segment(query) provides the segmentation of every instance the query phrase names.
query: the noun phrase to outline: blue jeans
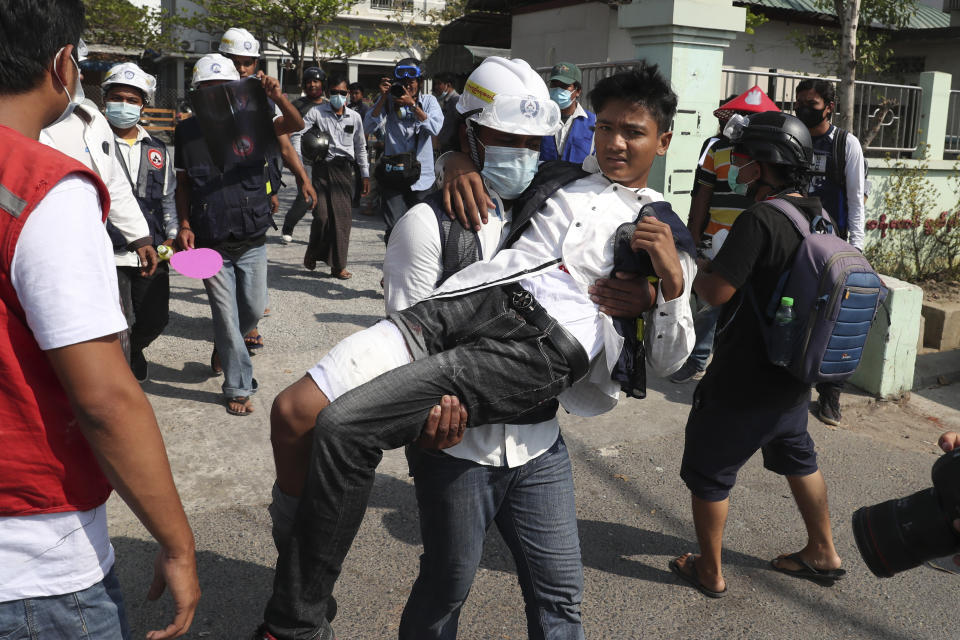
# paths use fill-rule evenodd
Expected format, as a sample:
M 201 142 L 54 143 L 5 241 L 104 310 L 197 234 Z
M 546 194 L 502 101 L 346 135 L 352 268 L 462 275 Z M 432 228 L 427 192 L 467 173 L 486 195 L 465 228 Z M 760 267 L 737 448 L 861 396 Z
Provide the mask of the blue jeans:
M 702 371 L 706 369 L 708 361 L 713 349 L 716 327 L 722 307 L 718 306 L 714 307 L 709 306 L 694 314 L 694 325 L 696 341 L 688 361 L 696 364 L 698 370 Z
M 0 639 L 9 640 L 130 640 L 130 633 L 125 615 L 119 582 L 112 569 L 102 581 L 84 590 L 63 595 L 31 598 L 0 603 Z
M 482 553 L 487 529 L 495 523 L 514 558 L 524 599 L 529 639 L 536 640 L 583 640 L 580 608 L 583 590 L 583 575 L 578 534 L 571 463 L 563 439 L 559 437 L 549 450 L 522 466 L 513 468 L 482 465 L 441 453 L 418 449 L 411 454 L 424 550 L 420 560 L 420 572 L 405 607 L 399 627 L 399 640 L 455 640 L 460 612 L 470 590 Z
M 332 590 L 363 517 L 383 450 L 402 447 L 417 440 L 430 410 L 444 394 L 456 395 L 468 407 L 469 425 L 510 422 L 544 406 L 587 372 L 587 357 L 578 343 L 549 317 L 542 330 L 527 320 L 527 309 L 541 309 L 530 296 L 513 296 L 504 288 L 496 287 L 450 299 L 429 299 L 391 316 L 402 332 L 416 360 L 345 393 L 319 413 L 314 429 L 309 470 L 290 539 L 280 548 L 273 594 L 263 615 L 269 632 L 282 640 L 308 640 L 331 636 L 329 624 L 337 612 Z
M 252 363 L 243 336 L 256 327 L 267 304 L 267 268 L 266 245 L 250 249 L 238 256 L 223 254 L 223 267 L 218 274 L 203 281 L 211 308 L 214 327 L 214 340 L 224 374 L 223 393 L 226 398 L 248 397 L 255 392 Z

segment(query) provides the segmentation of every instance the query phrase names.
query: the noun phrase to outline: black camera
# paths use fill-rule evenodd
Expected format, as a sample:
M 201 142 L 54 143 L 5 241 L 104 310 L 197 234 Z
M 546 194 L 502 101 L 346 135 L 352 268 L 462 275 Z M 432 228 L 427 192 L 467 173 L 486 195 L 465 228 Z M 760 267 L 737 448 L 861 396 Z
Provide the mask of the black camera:
M 400 83 L 393 83 L 390 88 L 389 93 L 395 98 L 401 98 L 407 94 L 405 87 Z
M 852 521 L 855 540 L 862 556 L 869 569 L 878 577 L 891 577 L 897 573 L 913 568 L 926 561 L 960 551 L 960 533 L 953 526 L 953 521 L 960 517 L 960 448 L 939 457 L 932 467 L 933 486 L 909 496 L 858 509 L 853 515 Z

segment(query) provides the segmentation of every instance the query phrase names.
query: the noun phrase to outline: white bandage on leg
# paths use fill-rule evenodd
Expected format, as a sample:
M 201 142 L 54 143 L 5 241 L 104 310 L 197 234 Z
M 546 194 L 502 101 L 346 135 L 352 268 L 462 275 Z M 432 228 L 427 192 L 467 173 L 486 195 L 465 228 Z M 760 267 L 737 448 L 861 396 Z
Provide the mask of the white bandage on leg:
M 330 402 L 352 389 L 361 385 L 386 372 L 409 363 L 412 359 L 401 333 L 393 322 L 384 320 L 369 328 L 354 334 L 341 341 L 322 358 L 320 362 L 307 372 L 312 378 Z

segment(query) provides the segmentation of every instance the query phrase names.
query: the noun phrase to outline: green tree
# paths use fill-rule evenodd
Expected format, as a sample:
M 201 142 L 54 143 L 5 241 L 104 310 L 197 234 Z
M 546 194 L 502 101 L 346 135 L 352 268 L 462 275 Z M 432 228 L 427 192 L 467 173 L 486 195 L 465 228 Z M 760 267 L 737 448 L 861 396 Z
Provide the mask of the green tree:
M 368 33 L 360 33 L 343 26 L 332 24 L 336 16 L 349 12 L 360 0 L 193 0 L 201 10 L 195 14 L 178 18 L 181 25 L 217 36 L 232 27 L 246 28 L 260 40 L 290 55 L 300 79 L 308 55 L 307 48 L 312 47 L 310 59 L 318 63 L 332 59 L 344 59 L 367 51 L 391 47 L 396 37 L 389 29 L 376 29 Z
M 404 11 L 399 7 L 394 11 L 392 18 L 398 28 L 393 41 L 395 47 L 421 50 L 424 60 L 438 47 L 441 28 L 451 21 L 463 16 L 466 11 L 468 0 L 448 0 L 442 9 L 416 9 Z
M 169 33 L 165 28 L 165 17 L 160 10 L 136 6 L 125 0 L 84 0 L 86 16 L 86 27 L 83 36 L 86 42 L 141 50 L 145 49 L 168 50 L 176 47 Z
M 836 74 L 839 78 L 837 124 L 850 129 L 853 123 L 855 82 L 858 74 L 881 73 L 889 68 L 889 60 L 892 53 L 888 43 L 892 31 L 905 28 L 917 11 L 917 0 L 815 0 L 816 7 L 837 20 L 836 26 L 824 26 L 812 37 L 798 34 L 794 39 L 802 50 L 823 61 L 827 74 Z

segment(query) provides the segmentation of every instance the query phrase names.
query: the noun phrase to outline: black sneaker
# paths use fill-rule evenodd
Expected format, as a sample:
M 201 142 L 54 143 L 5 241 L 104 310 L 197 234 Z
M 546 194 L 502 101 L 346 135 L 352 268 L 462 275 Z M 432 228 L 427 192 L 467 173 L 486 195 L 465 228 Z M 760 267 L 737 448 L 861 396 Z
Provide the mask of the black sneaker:
M 704 370 L 701 370 L 695 362 L 689 360 L 675 372 L 669 376 L 669 381 L 680 384 L 694 381 L 698 381 L 702 379 L 704 375 Z
M 820 393 L 818 400 L 816 417 L 826 424 L 833 426 L 839 426 L 841 421 L 840 396 L 839 390 L 832 387 Z
M 131 369 L 137 381 L 141 384 L 149 380 L 149 368 L 148 363 L 143 355 L 142 351 L 131 351 L 131 359 L 130 363 Z

